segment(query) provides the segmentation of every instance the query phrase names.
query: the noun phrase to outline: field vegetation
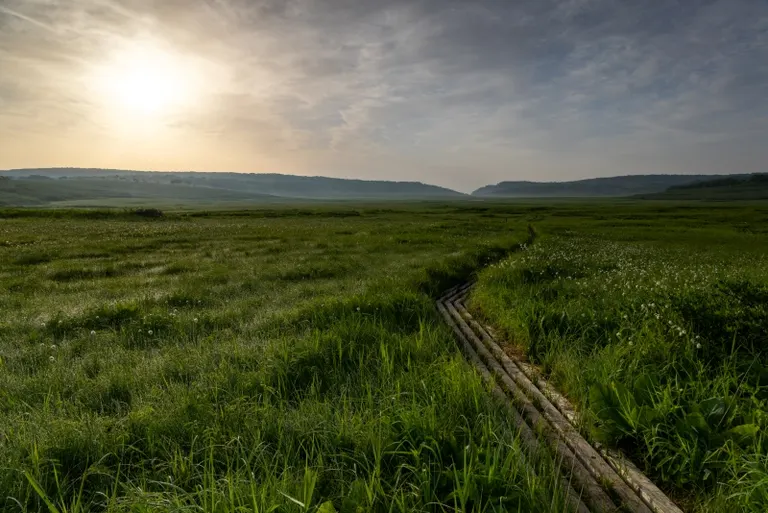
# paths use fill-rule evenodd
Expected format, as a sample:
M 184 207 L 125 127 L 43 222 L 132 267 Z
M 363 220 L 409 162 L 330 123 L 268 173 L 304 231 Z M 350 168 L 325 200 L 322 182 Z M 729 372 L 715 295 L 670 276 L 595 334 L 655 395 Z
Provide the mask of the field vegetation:
M 521 450 L 511 418 L 464 360 L 433 306 L 434 297 L 482 269 L 472 307 L 529 354 L 587 414 L 584 428 L 594 438 L 622 447 L 692 511 L 760 511 L 767 499 L 765 344 L 768 206 L 720 204 L 713 206 L 613 201 L 609 203 L 434 203 L 168 212 L 161 216 L 130 212 L 39 210 L 0 211 L 0 509 L 10 511 L 259 511 L 309 512 L 428 511 L 567 511 L 555 461 L 544 455 L 533 460 Z M 530 224 L 541 235 L 535 244 L 524 246 Z
M 523 354 L 540 366 L 583 412 L 584 430 L 593 440 L 623 449 L 642 469 L 691 510 L 720 511 L 767 511 L 768 503 L 768 354 L 768 238 L 757 220 L 765 218 L 762 210 L 699 207 L 678 210 L 674 217 L 653 212 L 617 213 L 625 221 L 585 222 L 582 216 L 547 223 L 536 245 L 483 271 L 472 299 L 472 307 L 513 342 L 509 349 Z
M 287 512 L 448 511 L 562 511 L 564 502 L 547 458 L 535 463 L 524 457 L 509 419 L 455 349 L 454 340 L 434 312 L 432 298 L 476 269 L 514 250 L 525 237 L 525 224 L 511 218 L 451 207 L 385 209 L 336 207 L 144 216 L 128 212 L 70 211 L 7 211 L 0 214 L 0 464 L 0 509 L 11 511 L 283 511 Z

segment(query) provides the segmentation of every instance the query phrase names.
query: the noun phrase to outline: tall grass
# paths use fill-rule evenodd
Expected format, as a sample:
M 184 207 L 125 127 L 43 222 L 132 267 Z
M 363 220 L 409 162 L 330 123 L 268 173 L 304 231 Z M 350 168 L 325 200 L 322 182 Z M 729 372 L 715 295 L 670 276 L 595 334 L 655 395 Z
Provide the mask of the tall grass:
M 552 462 L 545 455 L 533 462 L 521 451 L 513 424 L 456 350 L 452 337 L 435 315 L 431 295 L 468 277 L 472 270 L 515 249 L 524 233 L 511 231 L 508 223 L 428 211 L 341 217 L 320 214 L 311 216 L 248 216 L 173 217 L 143 222 L 108 216 L 103 219 L 24 217 L 7 221 L 0 258 L 4 288 L 0 318 L 0 506 L 7 511 L 216 511 L 354 512 L 363 511 L 562 511 L 566 509 Z M 51 258 L 18 258 L 18 249 Z M 95 266 L 90 255 L 106 253 L 103 265 Z M 92 269 L 125 269 L 110 275 Z M 467 223 L 484 228 L 472 233 Z
M 629 242 L 627 230 L 587 227 L 580 232 L 569 230 L 549 237 L 524 254 L 515 255 L 483 272 L 471 304 L 547 373 L 580 406 L 585 418 L 584 428 L 594 439 L 623 449 L 663 486 L 694 511 L 766 511 L 766 462 L 768 444 L 763 433 L 768 425 L 768 268 L 767 240 L 717 229 L 690 230 L 685 237 L 663 236 L 636 228 Z
M 289 512 L 430 511 L 564 511 L 556 470 L 546 454 L 532 460 L 522 452 L 510 420 L 461 357 L 433 309 L 431 300 L 448 287 L 466 280 L 475 270 L 502 258 L 531 236 L 525 227 L 532 222 L 541 233 L 610 231 L 615 240 L 677 241 L 698 251 L 715 243 L 758 249 L 768 216 L 760 207 L 617 204 L 465 204 L 341 205 L 231 212 L 169 212 L 161 219 L 146 219 L 119 211 L 3 211 L 0 238 L 0 509 L 10 511 L 285 511 Z M 540 320 L 515 333 L 536 346 L 538 358 L 573 396 L 589 403 L 589 382 L 617 383 L 649 361 L 660 374 L 658 404 L 677 408 L 717 396 L 736 401 L 741 411 L 755 411 L 740 394 L 750 386 L 757 405 L 765 388 L 745 377 L 734 387 L 728 376 L 753 376 L 742 368 L 751 345 L 732 351 L 730 345 L 707 344 L 710 360 L 631 310 L 621 336 L 648 332 L 645 360 L 626 344 L 607 337 L 620 331 L 602 315 L 579 325 L 580 313 L 599 312 L 591 297 L 572 297 L 538 278 L 500 301 L 496 322 Z M 751 444 L 731 451 L 713 486 L 697 484 L 713 511 L 765 501 L 765 443 L 759 432 Z M 759 298 L 759 289 L 737 287 L 704 296 L 738 314 L 746 327 L 759 312 L 727 303 L 734 294 Z M 495 292 L 508 294 L 518 282 L 504 266 L 480 277 L 490 306 Z M 690 333 L 683 316 L 719 311 L 694 298 L 677 324 Z M 660 448 L 649 462 L 673 476 L 675 460 L 663 461 Z M 581 290 L 594 292 L 606 274 L 598 274 Z M 691 235 L 690 227 L 712 226 L 706 237 Z M 631 302 L 599 290 L 623 309 Z M 644 291 L 626 291 L 640 303 Z M 682 387 L 666 379 L 674 370 Z M 580 379 L 570 362 L 586 369 Z M 561 310 L 537 310 L 555 302 Z M 757 257 L 738 265 L 750 270 Z M 630 436 L 621 444 L 639 448 Z

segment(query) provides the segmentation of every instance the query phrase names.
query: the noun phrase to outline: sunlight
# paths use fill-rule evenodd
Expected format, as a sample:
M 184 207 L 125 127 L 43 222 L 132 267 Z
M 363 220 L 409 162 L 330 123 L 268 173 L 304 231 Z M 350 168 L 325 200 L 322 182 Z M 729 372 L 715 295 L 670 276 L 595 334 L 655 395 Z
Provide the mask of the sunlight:
M 145 118 L 160 117 L 181 112 L 193 103 L 197 95 L 197 75 L 190 59 L 166 51 L 157 45 L 147 44 L 134 44 L 116 51 L 107 61 L 96 68 L 92 82 L 101 101 L 110 113 L 124 119 L 128 116 L 139 116 Z

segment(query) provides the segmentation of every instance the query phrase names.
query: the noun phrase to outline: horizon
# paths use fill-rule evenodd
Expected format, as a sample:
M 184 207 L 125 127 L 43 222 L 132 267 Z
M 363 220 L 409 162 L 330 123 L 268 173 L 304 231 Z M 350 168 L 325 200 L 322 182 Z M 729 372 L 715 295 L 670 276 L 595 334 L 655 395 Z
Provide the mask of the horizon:
M 766 172 L 768 125 L 768 4 L 749 0 L 680 2 L 669 0 L 627 7 L 608 0 L 531 0 L 511 5 L 495 0 L 470 3 L 453 0 L 362 2 L 293 0 L 288 2 L 223 0 L 154 4 L 148 1 L 76 0 L 64 4 L 22 0 L 1 0 L 0 9 L 0 93 L 0 168 L 51 168 L 66 162 L 82 168 L 199 172 L 269 173 L 369 180 L 414 181 L 466 192 L 505 181 L 565 182 L 595 178 L 661 174 L 746 174 Z
M 374 182 L 380 181 L 387 182 L 420 184 L 428 186 L 434 186 L 469 195 L 483 188 L 496 186 L 505 183 L 554 184 L 563 183 L 569 183 L 603 179 L 609 180 L 618 178 L 639 177 L 670 176 L 686 176 L 688 173 L 647 173 L 628 175 L 617 175 L 577 178 L 570 180 L 541 180 L 543 181 L 510 179 L 490 183 L 468 190 L 456 189 L 437 183 L 415 180 L 393 180 L 357 177 L 343 177 L 323 175 L 298 175 L 275 172 L 254 172 L 220 171 L 176 170 L 157 170 L 135 169 L 105 168 L 87 168 L 75 166 L 57 166 L 45 168 L 36 167 L 22 168 L 0 169 L 0 173 L 39 171 L 44 172 L 72 170 L 135 173 L 190 173 L 213 174 L 219 173 L 226 174 L 261 175 L 273 175 L 302 178 L 314 178 Z M 690 173 L 690 176 L 710 176 L 714 177 L 727 176 L 738 176 L 767 173 L 757 173 Z

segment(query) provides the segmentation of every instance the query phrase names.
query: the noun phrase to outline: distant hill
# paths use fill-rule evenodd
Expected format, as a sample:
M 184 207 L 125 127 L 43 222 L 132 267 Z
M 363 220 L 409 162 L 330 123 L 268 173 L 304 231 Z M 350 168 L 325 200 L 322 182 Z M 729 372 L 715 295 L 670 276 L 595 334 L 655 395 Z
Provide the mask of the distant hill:
M 151 183 L 84 178 L 63 179 L 39 178 L 31 177 L 18 179 L 0 180 L 0 206 L 44 206 L 61 202 L 76 203 L 86 201 L 100 201 L 105 205 L 121 200 L 134 199 L 143 199 L 149 202 L 156 201 L 190 202 L 265 201 L 279 199 L 272 196 L 203 187 L 193 187 L 177 184 Z
M 618 197 L 661 192 L 671 187 L 706 180 L 725 178 L 729 175 L 633 175 L 604 178 L 597 178 L 566 182 L 546 182 L 512 181 L 486 186 L 475 191 L 471 194 L 478 197 L 511 198 L 560 197 Z
M 159 172 L 72 168 L 53 168 L 49 169 L 25 169 L 0 171 L 0 206 L 39 206 L 63 204 L 98 204 L 156 202 L 184 203 L 249 202 L 273 202 L 291 200 L 329 200 L 362 199 L 390 200 L 405 199 L 456 198 L 466 196 L 461 193 L 441 187 L 414 182 L 372 181 L 273 174 L 260 174 L 201 172 Z
M 637 196 L 644 199 L 685 200 L 693 199 L 730 201 L 737 200 L 759 200 L 768 199 L 768 173 L 749 175 L 741 175 L 702 181 L 670 187 L 666 191 Z

